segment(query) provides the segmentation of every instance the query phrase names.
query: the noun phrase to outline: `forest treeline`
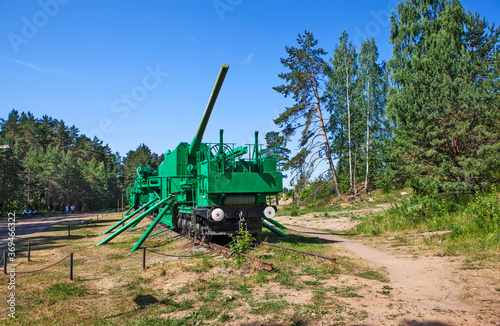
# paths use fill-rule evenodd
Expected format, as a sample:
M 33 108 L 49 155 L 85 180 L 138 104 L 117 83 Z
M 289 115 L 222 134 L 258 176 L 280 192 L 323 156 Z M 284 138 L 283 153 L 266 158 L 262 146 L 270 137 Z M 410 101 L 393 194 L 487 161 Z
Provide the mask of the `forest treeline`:
M 500 30 L 476 13 L 466 12 L 459 0 L 406 0 L 398 5 L 391 17 L 390 42 L 393 48 L 392 58 L 387 62 L 380 62 L 374 38 L 365 40 L 358 49 L 350 40 L 347 32 L 342 32 L 331 54 L 320 47 L 312 32 L 306 31 L 298 36 L 296 45 L 284 47 L 288 56 L 280 59 L 286 71 L 278 75 L 283 83 L 273 88 L 294 103 L 286 107 L 275 121 L 279 130 L 267 133 L 266 140 L 269 146 L 277 145 L 281 147 L 282 166 L 301 199 L 346 194 L 353 198 L 360 192 L 367 193 L 373 188 L 412 187 L 420 194 L 446 194 L 455 196 L 487 190 L 500 181 L 500 58 L 499 45 Z M 136 168 L 147 163 L 158 165 L 163 157 L 154 153 L 144 144 L 122 157 L 96 138 L 92 139 L 80 134 L 75 126 L 68 127 L 63 121 L 46 116 L 39 119 L 28 113 L 12 110 L 6 119 L 0 119 L 0 145 L 10 145 L 0 151 L 0 209 L 4 212 L 28 209 L 60 211 L 67 205 L 75 205 L 78 210 L 95 210 L 115 207 L 134 176 Z M 288 150 L 292 145 L 298 144 L 297 150 Z
M 399 4 L 391 17 L 390 43 L 393 47 L 393 57 L 387 62 L 379 62 L 378 50 L 373 38 L 363 42 L 359 49 L 354 46 L 344 30 L 330 55 L 320 47 L 312 32 L 306 31 L 298 36 L 296 45 L 284 47 L 288 56 L 280 59 L 287 72 L 279 74 L 284 84 L 274 87 L 276 91 L 293 100 L 293 105 L 286 108 L 275 121 L 280 130 L 268 134 L 266 138 L 285 148 L 298 140 L 298 148 L 294 155 L 285 155 L 284 166 L 291 174 L 296 190 L 305 201 L 309 195 L 327 195 L 346 193 L 353 197 L 361 190 L 367 194 L 369 189 L 411 186 L 420 194 L 446 194 L 456 196 L 488 189 L 500 180 L 500 80 L 499 29 L 476 13 L 466 12 L 458 0 L 434 0 L 428 1 L 408 0 Z
M 45 116 L 36 119 L 33 114 L 12 110 L 6 119 L 0 119 L 0 145 L 4 145 L 0 150 L 0 208 L 2 215 L 12 212 L 18 213 L 28 209 L 46 213 L 64 212 L 66 206 L 74 205 L 77 211 L 89 211 L 116 208 L 129 183 L 134 177 L 134 172 L 138 166 L 160 159 L 143 143 L 135 150 L 129 151 L 123 159 L 118 153 L 113 153 L 110 148 L 97 138 L 91 139 L 81 134 L 75 126 L 67 126 L 64 121 Z

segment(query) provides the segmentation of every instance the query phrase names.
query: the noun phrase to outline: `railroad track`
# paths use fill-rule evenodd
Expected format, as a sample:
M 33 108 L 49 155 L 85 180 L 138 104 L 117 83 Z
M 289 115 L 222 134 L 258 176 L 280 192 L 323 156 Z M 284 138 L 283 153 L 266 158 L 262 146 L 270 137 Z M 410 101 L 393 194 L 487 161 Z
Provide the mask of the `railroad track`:
M 205 243 L 191 239 L 193 246 L 201 246 L 198 248 L 203 248 L 224 254 L 225 258 L 229 258 L 234 255 L 240 255 L 249 261 L 257 268 L 263 270 L 272 271 L 274 268 L 273 263 L 269 262 L 253 256 L 246 254 L 236 252 L 225 246 L 213 243 Z M 315 253 L 278 245 L 266 242 L 260 242 L 255 248 L 259 247 L 259 246 L 272 248 L 294 252 L 322 259 L 328 260 L 336 264 L 336 258 Z M 179 235 L 176 237 L 186 238 L 185 236 Z
M 266 261 L 256 257 L 241 253 L 237 253 L 229 248 L 213 243 L 208 243 L 207 247 L 215 251 L 218 251 L 227 255 L 226 258 L 228 258 L 235 254 L 241 255 L 250 261 L 252 261 L 254 266 L 260 269 L 270 271 L 274 269 L 273 263 Z M 261 246 L 280 249 L 295 252 L 314 257 L 331 261 L 336 263 L 336 258 L 315 253 L 296 249 L 264 242 L 262 242 L 256 247 Z

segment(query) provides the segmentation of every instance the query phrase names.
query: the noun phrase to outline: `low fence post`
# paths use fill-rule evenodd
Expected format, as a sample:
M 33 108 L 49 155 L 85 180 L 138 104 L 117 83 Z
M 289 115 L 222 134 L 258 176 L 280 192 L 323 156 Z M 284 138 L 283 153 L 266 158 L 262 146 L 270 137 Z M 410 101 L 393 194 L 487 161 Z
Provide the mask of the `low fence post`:
M 71 236 L 70 231 L 71 231 L 71 227 L 72 226 L 68 225 L 68 236 Z
M 3 256 L 3 270 L 4 274 L 7 274 L 7 251 L 4 251 Z
M 73 253 L 70 253 L 70 277 L 69 275 L 70 280 L 73 280 Z
M 27 253 L 28 258 L 28 262 L 30 262 L 30 257 L 31 243 L 28 243 L 28 255 Z
M 147 269 L 146 268 L 146 247 L 143 247 L 143 260 L 142 264 L 143 266 L 143 270 Z

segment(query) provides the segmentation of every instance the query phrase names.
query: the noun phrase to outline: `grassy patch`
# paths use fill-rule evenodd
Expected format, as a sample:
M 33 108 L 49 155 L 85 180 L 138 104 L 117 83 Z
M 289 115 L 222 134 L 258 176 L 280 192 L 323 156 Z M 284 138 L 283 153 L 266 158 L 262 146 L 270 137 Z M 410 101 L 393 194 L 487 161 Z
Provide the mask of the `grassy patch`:
M 50 300 L 61 300 L 66 299 L 72 297 L 84 296 L 88 294 L 88 292 L 85 286 L 71 283 L 56 283 L 48 288 L 44 291 L 43 296 Z
M 262 302 L 258 302 L 250 301 L 249 303 L 250 307 L 252 307 L 251 313 L 253 314 L 264 315 L 272 313 L 273 314 L 277 314 L 281 313 L 282 310 L 289 305 L 285 300 L 269 300 L 267 301 Z
M 498 254 L 500 250 L 500 203 L 497 192 L 490 194 L 477 194 L 467 198 L 453 199 L 430 196 L 414 196 L 387 210 L 367 218 L 364 223 L 357 227 L 357 232 L 376 236 L 391 232 L 404 232 L 409 233 L 451 230 L 452 232 L 442 237 L 441 241 L 436 241 L 432 243 L 440 243 L 443 253 L 448 255 L 465 254 L 475 256 L 480 255 L 484 258 L 494 258 L 499 259 Z

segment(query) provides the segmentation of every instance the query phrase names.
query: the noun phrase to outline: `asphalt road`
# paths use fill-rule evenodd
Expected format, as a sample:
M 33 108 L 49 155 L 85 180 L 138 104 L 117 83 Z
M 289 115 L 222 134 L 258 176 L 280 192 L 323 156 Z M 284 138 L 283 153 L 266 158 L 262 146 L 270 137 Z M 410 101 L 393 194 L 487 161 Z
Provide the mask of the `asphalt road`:
M 66 221 L 75 221 L 84 220 L 97 217 L 97 213 L 82 213 L 78 214 L 61 215 L 40 217 L 15 217 L 15 230 L 16 240 L 30 234 L 43 231 L 53 225 Z M 12 223 L 12 220 L 4 219 L 0 223 L 0 249 L 2 251 L 9 239 L 8 222 Z

